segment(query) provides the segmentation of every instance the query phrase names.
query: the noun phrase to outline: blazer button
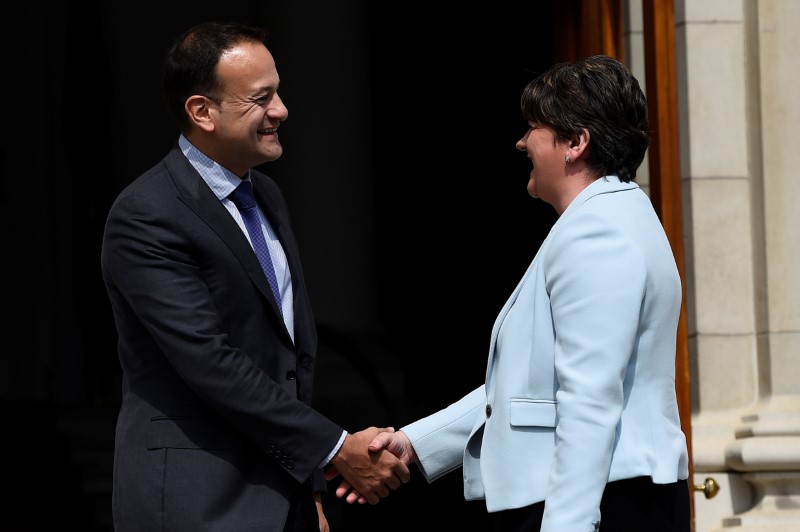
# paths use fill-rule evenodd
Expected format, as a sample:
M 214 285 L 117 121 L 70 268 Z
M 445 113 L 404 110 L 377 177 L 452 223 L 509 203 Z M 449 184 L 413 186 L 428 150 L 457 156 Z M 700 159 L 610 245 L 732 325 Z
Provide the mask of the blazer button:
M 290 381 L 296 380 L 297 376 L 297 375 L 296 371 L 292 370 L 288 370 L 286 374 L 286 379 Z
M 486 410 L 486 416 L 487 418 L 491 417 L 492 412 L 492 408 L 490 404 L 487 404 L 486 407 L 485 412 Z

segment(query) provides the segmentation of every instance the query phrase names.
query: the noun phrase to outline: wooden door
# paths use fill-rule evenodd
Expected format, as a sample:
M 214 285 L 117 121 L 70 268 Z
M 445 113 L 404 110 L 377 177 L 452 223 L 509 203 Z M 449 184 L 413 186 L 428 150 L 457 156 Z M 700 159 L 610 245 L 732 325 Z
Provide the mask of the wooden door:
M 683 299 L 678 329 L 676 367 L 676 384 L 682 427 L 687 439 L 689 454 L 689 475 L 690 489 L 693 488 L 693 464 L 691 438 L 691 406 L 686 305 L 685 259 L 682 220 L 682 197 L 680 172 L 675 50 L 674 0 L 643 0 L 644 36 L 646 82 L 648 89 L 649 118 L 652 135 L 649 153 L 650 195 L 671 243 L 683 285 Z M 692 525 L 694 530 L 694 496 L 690 494 Z

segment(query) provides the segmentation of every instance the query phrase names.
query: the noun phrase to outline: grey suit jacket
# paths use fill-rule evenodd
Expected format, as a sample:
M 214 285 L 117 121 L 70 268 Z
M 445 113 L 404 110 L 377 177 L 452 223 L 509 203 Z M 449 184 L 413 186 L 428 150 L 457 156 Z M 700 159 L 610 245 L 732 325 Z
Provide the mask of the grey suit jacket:
M 319 465 L 337 442 L 343 430 L 310 406 L 317 336 L 286 204 L 276 184 L 262 173 L 252 171 L 255 195 L 285 249 L 293 283 L 295 318 L 295 344 L 291 339 L 257 259 L 243 232 L 176 145 L 162 161 L 134 181 L 118 196 L 109 213 L 103 240 L 101 263 L 119 337 L 118 352 L 123 371 L 122 402 L 117 425 L 114 462 L 113 513 L 116 531 L 282 531 L 291 495 L 300 489 L 325 488 Z

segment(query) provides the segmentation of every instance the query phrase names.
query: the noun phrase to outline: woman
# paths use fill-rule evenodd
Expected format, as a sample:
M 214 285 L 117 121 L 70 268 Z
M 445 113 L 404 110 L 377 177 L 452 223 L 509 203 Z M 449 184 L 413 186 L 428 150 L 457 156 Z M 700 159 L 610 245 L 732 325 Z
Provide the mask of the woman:
M 464 490 L 467 500 L 484 499 L 489 512 L 496 513 L 497 530 L 505 532 L 690 531 L 688 452 L 680 424 L 675 389 L 676 335 L 681 302 L 681 283 L 668 239 L 648 197 L 633 181 L 649 144 L 647 102 L 636 80 L 621 62 L 605 56 L 595 56 L 570 64 L 557 64 L 527 85 L 521 97 L 521 110 L 530 127 L 516 145 L 533 163 L 527 192 L 553 206 L 560 215 L 533 261 L 496 320 L 491 336 L 486 383 L 446 408 L 395 431 L 378 434 L 370 448 L 387 448 L 407 463 L 416 462 L 428 482 L 463 466 Z M 352 503 L 360 497 L 343 482 L 336 494 Z

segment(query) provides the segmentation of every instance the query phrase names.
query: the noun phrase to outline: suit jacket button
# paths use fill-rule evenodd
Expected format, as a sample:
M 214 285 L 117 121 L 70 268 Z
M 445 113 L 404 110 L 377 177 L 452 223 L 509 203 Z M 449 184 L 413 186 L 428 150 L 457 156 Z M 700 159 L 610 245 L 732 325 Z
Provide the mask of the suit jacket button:
M 485 412 L 486 410 L 486 416 L 487 418 L 491 417 L 492 412 L 492 408 L 491 405 L 487 404 L 486 407 Z
M 296 371 L 292 370 L 288 370 L 286 374 L 286 379 L 290 381 L 296 380 L 297 376 L 297 375 Z

